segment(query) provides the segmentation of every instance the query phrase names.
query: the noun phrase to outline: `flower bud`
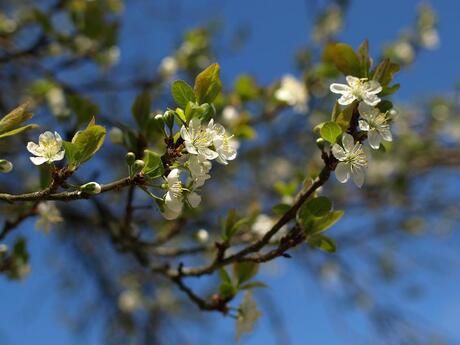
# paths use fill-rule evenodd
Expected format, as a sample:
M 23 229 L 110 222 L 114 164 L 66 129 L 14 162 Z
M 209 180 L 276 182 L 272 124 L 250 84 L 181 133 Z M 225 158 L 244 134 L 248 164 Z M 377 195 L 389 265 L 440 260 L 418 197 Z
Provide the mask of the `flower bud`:
M 163 118 L 165 122 L 168 127 L 168 128 L 172 129 L 172 128 L 174 125 L 174 112 L 169 110 L 165 112 Z
M 2 160 L 4 159 L 0 160 L 0 172 L 3 173 L 9 173 L 13 168 L 13 164 L 7 160 Z
M 121 129 L 117 127 L 113 127 L 110 131 L 109 134 L 109 138 L 112 143 L 122 145 L 123 143 L 123 133 Z
M 145 166 L 145 162 L 142 160 L 136 160 L 133 165 L 133 175 L 136 175 L 140 173 L 144 167 Z
M 101 191 L 101 187 L 98 183 L 94 182 L 90 182 L 80 186 L 80 190 L 86 193 L 91 194 L 99 194 Z
M 128 165 L 128 166 L 132 166 L 135 161 L 136 156 L 135 155 L 133 152 L 128 152 L 125 157 L 126 161 Z
M 327 143 L 323 138 L 318 138 L 316 141 L 317 146 L 322 150 L 324 150 Z

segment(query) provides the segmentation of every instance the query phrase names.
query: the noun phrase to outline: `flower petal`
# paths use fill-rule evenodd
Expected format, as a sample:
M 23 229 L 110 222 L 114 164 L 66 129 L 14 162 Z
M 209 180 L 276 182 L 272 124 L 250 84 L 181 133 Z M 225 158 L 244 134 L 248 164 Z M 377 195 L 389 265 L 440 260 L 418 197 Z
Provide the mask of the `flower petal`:
M 57 154 L 53 156 L 51 160 L 54 161 L 59 161 L 63 159 L 65 155 L 65 151 L 63 150 L 57 153 Z
M 351 90 L 350 86 L 346 85 L 347 84 L 334 83 L 330 85 L 330 91 L 337 94 L 347 94 L 351 92 Z
M 368 122 L 364 120 L 359 120 L 358 122 L 359 128 L 360 130 L 365 131 L 369 131 L 370 128 Z
M 341 183 L 344 183 L 348 181 L 350 174 L 350 167 L 349 163 L 340 162 L 339 164 L 338 162 L 335 172 L 337 180 Z
M 177 212 L 173 210 L 172 210 L 165 206 L 164 211 L 162 214 L 165 219 L 170 220 L 176 219 L 180 214 L 182 212 Z
M 379 102 L 380 104 L 381 99 L 377 96 L 375 94 L 365 93 L 363 96 L 363 101 L 369 105 L 372 106 L 376 106 Z
M 353 88 L 360 84 L 361 82 L 362 81 L 358 78 L 353 76 L 348 75 L 350 76 L 346 76 L 346 80 L 349 85 Z
M 360 188 L 361 188 L 364 183 L 365 177 L 364 169 L 360 167 L 352 166 L 351 167 L 351 175 L 354 183 Z
M 187 195 L 187 200 L 192 208 L 196 208 L 201 202 L 201 196 L 199 195 L 195 192 L 191 192 L 191 193 Z
M 344 133 L 342 137 L 342 143 L 344 148 L 346 152 L 349 152 L 353 150 L 355 144 L 354 143 L 354 137 L 347 133 Z
M 42 155 L 42 151 L 39 145 L 33 142 L 29 142 L 27 145 L 27 150 L 31 153 L 37 156 L 41 156 Z
M 377 131 L 373 129 L 368 132 L 368 139 L 370 146 L 374 149 L 379 149 L 381 140 L 381 137 L 378 131 Z
M 387 126 L 385 127 L 380 129 L 380 134 L 385 141 L 392 142 L 392 134 L 390 130 L 389 126 Z
M 375 80 L 370 80 L 366 83 L 365 87 L 367 92 L 371 94 L 377 94 L 381 92 L 382 90 L 382 88 L 380 84 Z
M 353 103 L 354 100 L 356 100 L 356 97 L 350 93 L 348 94 L 344 94 L 338 99 L 338 103 L 342 105 L 348 105 L 352 103 Z
M 30 159 L 34 165 L 40 165 L 48 161 L 48 159 L 44 157 L 30 157 Z
M 346 157 L 346 153 L 343 148 L 339 145 L 338 144 L 334 144 L 332 148 L 332 152 L 335 158 L 336 158 L 340 161 L 343 161 Z

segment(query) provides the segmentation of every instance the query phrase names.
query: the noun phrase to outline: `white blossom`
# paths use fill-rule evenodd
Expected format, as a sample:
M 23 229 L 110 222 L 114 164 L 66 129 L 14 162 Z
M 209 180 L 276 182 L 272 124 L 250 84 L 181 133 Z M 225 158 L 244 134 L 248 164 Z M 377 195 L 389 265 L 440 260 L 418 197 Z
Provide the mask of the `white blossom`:
M 30 157 L 30 160 L 36 165 L 40 165 L 46 162 L 50 163 L 64 159 L 65 152 L 62 146 L 62 140 L 60 135 L 56 132 L 53 133 L 48 131 L 39 135 L 39 145 L 32 142 L 28 142 L 27 147 L 28 151 L 35 155 L 37 157 Z
M 191 190 L 186 190 L 183 185 L 180 177 L 180 173 L 181 173 L 179 169 L 173 169 L 168 175 L 166 179 L 166 187 L 167 191 L 164 198 L 165 202 L 163 216 L 169 220 L 176 219 L 182 212 L 184 200 L 186 202 L 193 208 L 197 207 L 201 201 L 201 197 L 195 192 Z
M 345 133 L 342 137 L 342 143 L 343 147 L 335 143 L 332 148 L 332 153 L 339 161 L 335 170 L 337 180 L 342 183 L 347 182 L 351 174 L 351 176 L 355 184 L 359 187 L 363 186 L 365 175 L 364 170 L 367 166 L 367 158 L 362 148 L 362 144 L 358 143 L 355 144 L 353 137 L 349 134 Z
M 255 233 L 258 237 L 262 237 L 268 232 L 269 232 L 276 222 L 276 220 L 265 214 L 259 214 L 256 218 L 253 224 L 251 229 L 253 233 Z M 283 226 L 271 239 L 272 242 L 276 242 L 280 241 L 282 237 L 286 235 L 288 229 L 287 226 Z
M 53 201 L 48 201 L 46 202 L 41 202 L 37 207 L 37 212 L 39 217 L 35 225 L 37 229 L 42 229 L 47 234 L 51 228 L 53 224 L 59 223 L 63 221 L 63 219 L 59 210 Z
M 203 186 L 205 181 L 210 178 L 209 172 L 213 164 L 207 160 L 201 161 L 197 155 L 189 155 L 187 160 L 185 164 L 188 169 L 189 169 L 193 185 L 195 188 Z
M 46 98 L 50 109 L 54 116 L 61 118 L 65 118 L 70 116 L 70 111 L 67 106 L 65 95 L 62 89 L 58 87 L 52 87 L 46 94 Z
M 215 151 L 213 151 L 210 147 L 213 143 L 213 132 L 207 129 L 202 128 L 201 121 L 197 118 L 193 118 L 190 122 L 188 128 L 183 125 L 180 131 L 181 136 L 184 140 L 184 143 L 188 153 L 198 155 L 201 160 L 212 160 L 218 157 L 220 155 Z
M 208 124 L 207 131 L 210 132 L 213 139 L 213 144 L 218 155 L 217 157 L 217 161 L 222 164 L 227 165 L 229 160 L 233 160 L 236 158 L 238 145 L 237 141 L 232 139 L 232 137 L 227 135 L 225 128 L 221 125 L 214 122 L 212 118 Z
M 364 131 L 368 131 L 368 139 L 370 146 L 374 149 L 378 149 L 380 145 L 382 139 L 391 142 L 392 140 L 392 136 L 388 122 L 387 116 L 385 114 L 381 113 L 379 109 L 370 106 L 364 103 L 360 103 L 358 108 L 361 118 L 359 121 L 359 128 Z
M 123 136 L 124 138 L 123 132 L 120 128 L 116 127 L 112 127 L 110 131 L 109 132 L 109 138 L 112 143 L 122 145 L 123 143 Z
M 281 84 L 279 89 L 275 93 L 275 98 L 280 101 L 285 102 L 299 112 L 306 112 L 308 109 L 307 105 L 309 98 L 308 92 L 304 84 L 293 76 L 291 75 L 285 75 L 281 80 Z
M 339 98 L 338 103 L 342 105 L 347 105 L 351 104 L 354 100 L 363 101 L 369 105 L 374 106 L 378 104 L 382 100 L 376 95 L 382 91 L 382 87 L 377 81 L 373 80 L 368 80 L 365 78 L 361 79 L 351 76 L 347 76 L 346 79 L 348 85 L 344 84 L 336 83 L 331 84 L 330 87 L 331 92 L 343 95 Z

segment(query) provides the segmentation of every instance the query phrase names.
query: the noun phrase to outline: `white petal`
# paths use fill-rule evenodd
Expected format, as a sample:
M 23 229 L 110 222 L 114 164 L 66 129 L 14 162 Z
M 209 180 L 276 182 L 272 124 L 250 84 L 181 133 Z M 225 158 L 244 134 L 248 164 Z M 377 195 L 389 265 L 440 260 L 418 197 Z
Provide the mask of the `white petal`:
M 370 116 L 369 115 L 373 113 L 373 110 L 374 108 L 363 102 L 360 102 L 358 106 L 358 109 L 360 116 L 366 119 Z
M 187 200 L 192 208 L 195 208 L 200 204 L 201 200 L 201 196 L 199 195 L 195 192 L 191 192 L 187 197 Z
M 361 82 L 359 78 L 352 76 L 346 76 L 346 80 L 347 82 L 352 88 L 359 84 L 361 83 L 359 82 Z
M 363 131 L 369 131 L 370 128 L 368 123 L 364 120 L 360 120 L 358 121 L 359 127 L 359 129 Z
M 382 90 L 382 88 L 378 81 L 372 80 L 371 80 L 366 83 L 366 91 L 369 93 L 373 94 L 377 94 L 381 92 Z
M 168 184 L 172 185 L 173 184 L 179 180 L 180 174 L 180 170 L 178 169 L 172 169 L 168 175 L 167 180 L 168 180 Z
M 57 142 L 59 146 L 61 146 L 62 140 L 61 136 L 55 131 L 54 133 L 55 139 Z
M 48 161 L 48 159 L 44 157 L 30 157 L 30 161 L 31 160 L 33 164 L 38 165 L 40 165 Z
M 332 148 L 332 152 L 335 158 L 336 158 L 340 161 L 344 160 L 346 157 L 346 153 L 343 148 L 339 145 L 338 144 L 334 144 Z
M 385 127 L 380 130 L 380 134 L 385 141 L 392 142 L 392 134 L 389 127 Z
M 62 150 L 52 157 L 52 161 L 59 161 L 63 159 L 65 155 L 65 151 L 63 150 Z
M 185 126 L 182 126 L 180 130 L 181 136 L 184 140 L 186 142 L 191 142 L 192 140 L 192 139 L 189 132 Z
M 338 163 L 336 168 L 335 171 L 336 177 L 339 182 L 344 183 L 348 181 L 350 174 L 350 165 L 347 163 L 341 162 L 339 163 Z
M 176 212 L 180 213 L 182 210 L 183 205 L 181 200 L 177 198 L 175 198 L 172 194 L 168 192 L 165 197 L 165 205 L 170 209 Z
M 53 133 L 49 131 L 43 132 L 45 133 L 40 134 L 39 139 L 39 145 L 41 146 L 45 146 L 49 143 L 55 141 L 55 137 Z
M 29 142 L 27 145 L 27 150 L 31 153 L 37 156 L 40 156 L 42 153 L 40 146 L 32 142 Z
M 176 219 L 180 214 L 180 212 L 177 212 L 172 210 L 165 206 L 164 211 L 162 214 L 165 219 L 170 220 Z
M 381 137 L 379 133 L 375 130 L 373 129 L 368 132 L 368 140 L 370 145 L 373 149 L 377 149 L 380 147 Z
M 336 83 L 334 83 L 330 85 L 330 91 L 337 94 L 348 94 L 351 92 L 351 88 L 348 85 L 344 84 Z
M 342 143 L 344 148 L 346 152 L 349 152 L 353 150 L 355 144 L 354 143 L 354 139 L 350 134 L 346 133 L 344 133 L 342 137 Z
M 189 126 L 193 131 L 198 132 L 201 128 L 201 120 L 197 118 L 194 118 L 190 120 Z
M 365 176 L 364 171 L 364 169 L 360 167 L 352 166 L 351 169 L 351 173 L 353 181 L 360 189 L 364 183 Z
M 212 160 L 218 157 L 219 156 L 218 153 L 208 148 L 203 148 L 199 150 L 199 155 L 208 160 Z
M 354 100 L 356 100 L 356 97 L 350 93 L 349 94 L 345 94 L 341 96 L 338 100 L 338 103 L 342 105 L 348 105 L 352 103 L 353 103 Z
M 369 105 L 372 106 L 376 106 L 379 102 L 380 104 L 381 99 L 377 96 L 374 94 L 367 93 L 363 95 L 363 101 Z

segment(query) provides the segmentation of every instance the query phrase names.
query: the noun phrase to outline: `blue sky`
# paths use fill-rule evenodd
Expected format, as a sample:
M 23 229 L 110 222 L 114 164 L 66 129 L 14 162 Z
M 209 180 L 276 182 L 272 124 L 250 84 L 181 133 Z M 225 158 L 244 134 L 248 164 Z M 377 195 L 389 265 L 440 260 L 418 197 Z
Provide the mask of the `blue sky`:
M 268 83 L 288 72 L 295 72 L 293 58 L 295 52 L 307 42 L 312 17 L 305 0 L 255 0 L 247 1 L 237 0 L 216 2 L 194 0 L 182 1 L 183 9 L 173 21 L 156 16 L 149 21 L 138 21 L 140 16 L 146 16 L 133 5 L 127 5 L 127 18 L 122 37 L 122 65 L 132 57 L 144 53 L 147 60 L 158 61 L 172 48 L 183 30 L 205 22 L 209 15 L 221 17 L 225 22 L 226 31 L 230 32 L 241 25 L 250 25 L 251 33 L 248 43 L 238 54 L 222 58 L 221 62 L 224 79 L 231 81 L 239 72 L 253 73 L 261 83 Z M 0 310 L 0 345 L 99 344 L 97 331 L 83 342 L 76 341 L 59 314 L 63 306 L 58 302 L 56 273 L 48 265 L 53 243 L 50 238 L 34 231 L 32 222 L 27 222 L 21 231 L 29 236 L 33 273 L 23 282 L 10 282 L 0 278 L 1 305 Z M 295 266 L 280 262 L 275 264 L 280 270 L 281 276 L 262 275 L 271 287 L 268 293 L 280 300 L 279 311 L 284 318 L 293 345 L 316 344 L 337 345 L 357 343 L 353 333 L 341 332 L 337 319 L 327 301 L 327 296 L 314 281 L 299 273 Z M 423 52 L 413 67 L 401 73 L 399 80 L 403 86 L 398 96 L 399 100 L 406 101 L 429 94 L 450 92 L 458 81 L 460 54 L 458 42 L 460 2 L 453 0 L 437 0 L 431 4 L 439 15 L 441 44 L 437 51 Z M 414 0 L 389 0 L 385 1 L 353 0 L 347 16 L 346 27 L 339 39 L 356 47 L 365 38 L 369 39 L 373 54 L 383 43 L 393 40 L 404 27 L 409 27 L 415 19 L 415 9 L 419 2 Z M 460 313 L 460 302 L 456 294 L 460 287 L 459 279 L 455 279 L 448 276 L 425 277 L 426 282 L 437 279 L 422 301 L 408 306 L 423 316 L 435 327 L 442 327 L 453 339 L 460 339 L 458 320 Z M 243 345 L 275 344 L 268 320 L 264 318 L 253 334 L 243 339 Z M 218 331 L 224 333 L 229 344 L 233 342 L 233 321 L 226 319 L 218 323 Z M 189 329 L 191 337 L 205 340 L 207 333 L 200 328 Z M 357 316 L 351 316 L 352 328 L 359 330 L 366 323 Z M 213 337 L 206 340 L 210 344 L 222 344 L 222 338 Z M 157 2 L 157 7 L 165 9 L 167 0 Z M 200 13 L 209 3 L 213 3 L 212 8 Z M 58 263 L 65 264 L 61 259 L 55 259 Z M 219 317 L 213 314 L 205 318 Z

